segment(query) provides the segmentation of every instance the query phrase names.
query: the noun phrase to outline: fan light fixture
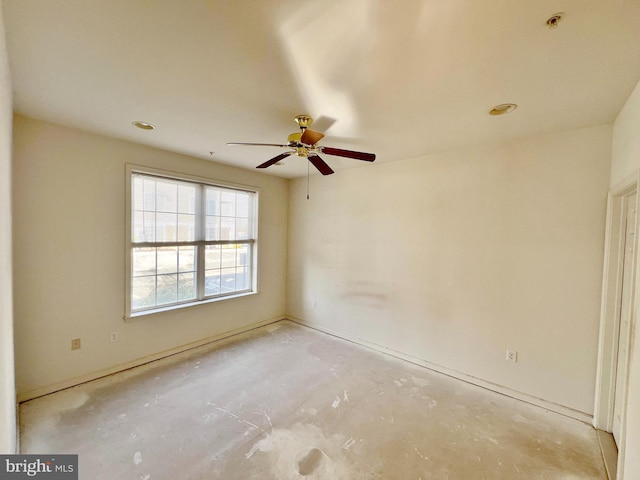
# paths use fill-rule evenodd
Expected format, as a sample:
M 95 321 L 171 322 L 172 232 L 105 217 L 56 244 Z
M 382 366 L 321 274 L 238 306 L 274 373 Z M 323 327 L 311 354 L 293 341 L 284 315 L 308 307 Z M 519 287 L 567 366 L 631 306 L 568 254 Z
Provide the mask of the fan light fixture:
M 489 112 L 490 115 L 502 115 L 507 114 L 513 111 L 518 107 L 516 104 L 512 103 L 507 103 L 503 104 L 497 105 L 496 106 L 492 108 Z
M 133 125 L 138 128 L 145 130 L 154 130 L 155 126 L 149 123 L 141 121 L 133 121 L 132 124 Z

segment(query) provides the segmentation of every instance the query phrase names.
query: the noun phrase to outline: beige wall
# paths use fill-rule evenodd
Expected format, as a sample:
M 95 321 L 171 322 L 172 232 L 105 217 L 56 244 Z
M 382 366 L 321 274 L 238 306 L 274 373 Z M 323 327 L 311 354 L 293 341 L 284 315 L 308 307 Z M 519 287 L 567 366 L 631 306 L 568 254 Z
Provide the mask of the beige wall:
M 25 398 L 54 386 L 223 333 L 259 322 L 280 318 L 285 312 L 285 277 L 286 273 L 288 181 L 278 178 L 150 148 L 23 117 L 17 115 L 14 119 L 14 163 L 13 180 L 15 325 L 16 335 L 16 375 L 19 398 Z M 125 166 L 131 163 L 260 188 L 259 274 L 260 294 L 145 317 L 132 323 L 124 323 L 125 239 Z M 82 350 L 70 351 L 70 340 L 76 336 L 82 339 Z M 110 334 L 119 331 L 119 342 L 110 343 Z
M 629 175 L 637 171 L 640 167 L 640 82 L 638 84 L 620 113 L 614 125 L 613 136 L 611 179 L 611 186 L 615 185 Z M 634 318 L 635 327 L 631 334 L 631 342 L 627 407 L 625 459 L 624 469 L 625 479 L 636 479 L 640 477 L 640 337 L 638 319 L 638 311 L 640 288 L 640 284 L 636 283 L 636 296 Z M 640 275 L 636 275 L 636 282 L 639 282 Z
M 630 96 L 614 123 L 612 149 L 611 182 L 612 187 L 624 180 L 629 175 L 640 169 L 640 82 Z
M 305 200 L 306 178 L 293 181 L 290 190 L 288 293 L 288 314 L 349 338 L 377 344 L 424 361 L 591 415 L 593 404 L 596 367 L 606 199 L 610 172 L 611 126 L 602 126 L 388 163 L 373 164 L 338 172 L 330 177 L 312 176 L 310 201 Z M 504 360 L 507 347 L 518 351 L 519 359 L 515 365 Z
M 11 167 L 12 95 L 5 40 L 4 24 L 2 18 L 2 5 L 0 1 L 0 164 L 0 453 L 15 453 L 16 445 L 16 403 L 15 399 L 12 290 L 11 209 Z

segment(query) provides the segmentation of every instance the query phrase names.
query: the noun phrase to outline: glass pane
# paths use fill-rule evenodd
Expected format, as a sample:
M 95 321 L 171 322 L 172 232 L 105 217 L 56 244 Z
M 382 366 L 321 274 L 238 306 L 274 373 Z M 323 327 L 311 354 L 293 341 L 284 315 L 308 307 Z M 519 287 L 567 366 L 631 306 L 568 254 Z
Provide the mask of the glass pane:
M 220 287 L 221 289 L 221 293 L 227 293 L 235 291 L 235 283 L 236 285 L 235 279 L 236 269 L 234 268 L 221 269 L 221 283 Z
M 208 187 L 206 190 L 206 215 L 220 215 L 220 209 L 219 207 L 220 203 L 220 191 L 216 189 Z
M 236 218 L 236 233 L 235 240 L 244 240 L 249 239 L 249 223 L 248 219 L 242 218 Z
M 132 200 L 133 198 L 132 206 L 132 210 L 143 210 L 143 202 L 144 194 L 143 185 L 144 181 L 142 177 L 136 176 L 132 176 Z
M 227 216 L 231 217 L 235 216 L 235 192 L 231 191 L 221 191 L 221 199 L 220 203 L 221 207 L 221 216 Z
M 236 266 L 249 266 L 249 246 L 245 244 L 241 244 L 237 245 L 236 252 Z
M 236 290 L 244 290 L 249 289 L 249 269 L 246 267 L 237 268 L 236 275 Z
M 163 247 L 157 249 L 157 270 L 158 274 L 169 273 L 174 273 L 178 271 L 178 247 Z
M 134 211 L 132 217 L 133 215 L 132 222 L 132 242 L 140 242 L 144 241 L 145 236 L 144 225 L 144 214 L 140 211 Z
M 207 270 L 212 269 L 216 269 L 220 268 L 221 264 L 221 250 L 220 246 L 216 245 L 206 246 L 205 251 L 205 269 Z
M 222 256 L 222 268 L 231 267 L 236 267 L 236 252 L 235 245 L 224 245 L 221 250 Z
M 133 276 L 137 277 L 156 274 L 156 248 L 135 248 L 133 251 L 133 255 L 132 259 L 133 263 Z
M 144 233 L 144 237 L 140 241 L 151 242 L 155 241 L 155 212 L 143 212 Z
M 176 241 L 177 237 L 177 214 L 169 213 L 156 213 L 156 242 L 169 242 Z
M 177 189 L 178 185 L 176 183 L 162 180 L 156 180 L 156 211 L 161 212 L 166 212 L 177 213 Z
M 138 277 L 132 279 L 132 301 L 131 306 L 133 310 L 155 306 L 156 294 L 156 280 L 155 276 L 151 276 L 147 277 Z
M 155 179 L 145 178 L 143 184 L 143 202 L 141 208 L 145 211 L 155 211 L 156 207 L 156 183 Z
M 250 194 L 245 192 L 236 192 L 236 217 L 248 218 L 249 214 L 249 208 Z
M 187 242 L 195 241 L 195 215 L 185 214 L 178 214 L 178 241 L 183 241 Z
M 177 302 L 177 274 L 172 274 L 170 275 L 159 275 L 157 278 L 157 305 L 164 305 Z
M 195 261 L 196 251 L 195 247 L 179 247 L 179 272 L 192 272 L 196 270 Z
M 196 298 L 196 292 L 195 273 L 183 273 L 178 275 L 178 301 L 192 300 Z
M 197 185 L 180 184 L 178 187 L 178 213 L 191 214 L 195 214 L 196 194 Z
M 220 222 L 220 234 L 221 240 L 235 240 L 235 218 L 221 217 Z
M 205 240 L 220 240 L 220 217 L 206 216 L 206 233 Z
M 205 272 L 205 296 L 216 295 L 220 293 L 220 270 L 209 270 Z

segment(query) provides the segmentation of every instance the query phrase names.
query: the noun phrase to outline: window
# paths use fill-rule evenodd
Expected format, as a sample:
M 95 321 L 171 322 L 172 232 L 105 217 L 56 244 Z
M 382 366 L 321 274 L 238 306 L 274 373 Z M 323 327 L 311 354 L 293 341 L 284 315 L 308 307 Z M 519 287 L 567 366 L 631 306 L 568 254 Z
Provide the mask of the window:
M 127 316 L 202 302 L 225 297 L 255 292 L 257 192 L 132 170 L 130 177 L 130 251 Z

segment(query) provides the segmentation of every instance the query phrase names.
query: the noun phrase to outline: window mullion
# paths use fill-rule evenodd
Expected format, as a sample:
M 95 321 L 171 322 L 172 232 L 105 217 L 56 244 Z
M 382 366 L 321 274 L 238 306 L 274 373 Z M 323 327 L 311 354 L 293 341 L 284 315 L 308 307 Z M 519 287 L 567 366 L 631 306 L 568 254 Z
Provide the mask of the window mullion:
M 197 191 L 196 206 L 196 239 L 197 243 L 196 262 L 197 295 L 197 299 L 201 301 L 204 297 L 205 291 L 205 245 L 204 241 L 206 234 L 206 188 L 204 185 L 200 184 Z

